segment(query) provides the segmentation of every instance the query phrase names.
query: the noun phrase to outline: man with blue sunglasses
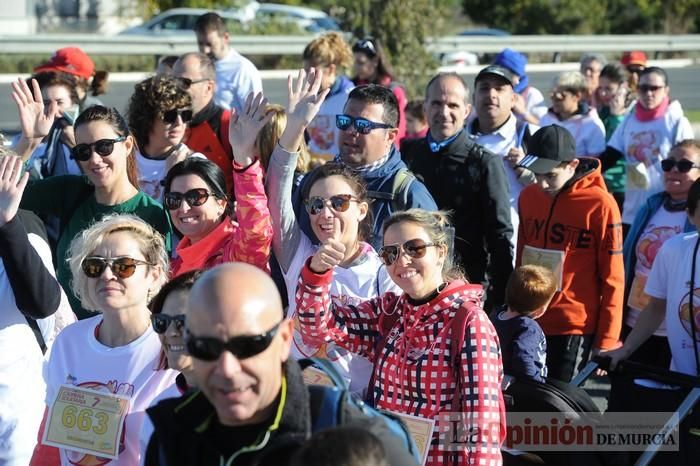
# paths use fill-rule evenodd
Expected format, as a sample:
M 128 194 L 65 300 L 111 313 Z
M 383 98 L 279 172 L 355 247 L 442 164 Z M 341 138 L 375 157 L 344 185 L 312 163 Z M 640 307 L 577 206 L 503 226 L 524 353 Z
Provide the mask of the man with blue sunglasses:
M 371 243 L 376 250 L 382 246 L 382 225 L 385 219 L 395 211 L 417 208 L 436 211 L 437 207 L 430 193 L 423 183 L 410 173 L 395 145 L 398 133 L 399 111 L 396 98 L 389 87 L 371 84 L 357 87 L 351 91 L 342 113 L 336 116 L 336 127 L 340 130 L 338 140 L 339 153 L 334 160 L 348 166 L 362 178 L 367 185 L 369 198 L 373 199 L 371 206 L 374 222 Z M 308 214 L 304 208 L 302 195 L 305 191 L 305 183 L 303 179 L 299 188 L 296 192 L 295 204 L 295 212 L 302 228 L 309 238 L 316 239 L 310 226 Z

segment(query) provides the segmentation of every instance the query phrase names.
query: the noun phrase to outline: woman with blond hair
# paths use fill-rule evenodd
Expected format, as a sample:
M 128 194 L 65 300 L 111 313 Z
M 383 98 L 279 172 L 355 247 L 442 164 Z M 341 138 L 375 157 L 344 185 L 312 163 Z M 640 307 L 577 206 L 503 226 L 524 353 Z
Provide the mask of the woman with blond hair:
M 336 115 L 341 114 L 350 92 L 354 87 L 353 82 L 343 74 L 354 62 L 353 52 L 341 33 L 333 32 L 323 35 L 315 39 L 307 45 L 303 53 L 303 59 L 304 67 L 307 73 L 313 68 L 323 73 L 323 80 L 321 87 L 321 91 L 329 90 L 317 115 L 309 125 L 307 129 L 309 137 L 309 149 L 313 158 L 325 160 L 332 160 L 339 152 L 337 144 L 338 130 L 335 123 Z
M 177 371 L 159 369 L 162 350 L 159 338 L 152 328 L 148 304 L 168 278 L 168 256 L 161 234 L 134 215 L 113 215 L 104 218 L 80 234 L 72 243 L 68 254 L 73 287 L 83 307 L 100 314 L 67 327 L 56 338 L 45 370 L 47 385 L 46 403 L 49 416 L 40 431 L 49 430 L 47 438 L 52 437 L 56 415 L 67 431 L 67 441 L 58 450 L 61 465 L 88 464 L 106 464 L 109 460 L 99 449 L 99 440 L 110 420 L 98 410 L 85 415 L 76 413 L 79 431 L 71 436 L 71 428 L 65 407 L 59 408 L 66 399 L 78 399 L 84 388 L 97 400 L 115 403 L 114 394 L 126 400 L 126 414 L 121 422 L 122 435 L 116 438 L 111 465 L 137 465 L 139 458 L 139 434 L 146 410 L 155 397 L 174 383 Z M 33 461 L 44 461 L 49 457 L 55 457 L 56 449 L 42 442 L 35 451 Z M 81 426 L 88 422 L 93 426 L 91 438 Z M 96 439 L 92 447 L 83 438 Z

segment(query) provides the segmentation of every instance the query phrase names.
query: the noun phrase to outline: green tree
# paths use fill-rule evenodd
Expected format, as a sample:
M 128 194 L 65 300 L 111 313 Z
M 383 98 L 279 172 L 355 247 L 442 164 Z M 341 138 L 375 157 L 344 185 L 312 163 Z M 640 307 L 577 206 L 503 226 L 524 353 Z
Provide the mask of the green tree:
M 394 70 L 395 78 L 404 85 L 410 98 L 422 96 L 425 83 L 436 71 L 437 61 L 426 49 L 426 42 L 430 37 L 439 36 L 445 29 L 447 20 L 458 6 L 456 0 L 336 0 L 334 3 L 326 0 L 329 9 L 340 19 L 344 30 L 351 33 L 357 38 L 369 36 L 379 39 L 384 47 L 386 55 Z

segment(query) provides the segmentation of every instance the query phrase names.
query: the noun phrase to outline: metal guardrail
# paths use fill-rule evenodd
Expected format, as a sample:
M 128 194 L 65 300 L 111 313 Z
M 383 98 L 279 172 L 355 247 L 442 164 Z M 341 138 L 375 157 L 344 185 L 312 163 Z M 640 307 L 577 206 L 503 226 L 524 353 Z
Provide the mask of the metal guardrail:
M 495 53 L 509 46 L 523 52 L 619 52 L 632 49 L 654 52 L 700 51 L 700 35 L 691 35 L 551 35 L 545 36 L 523 35 L 501 36 L 458 36 L 442 37 L 427 44 L 428 49 L 436 53 L 467 51 L 478 53 Z M 0 35 L 0 54 L 50 54 L 58 48 L 69 45 L 79 46 L 89 54 L 110 55 L 155 55 L 180 54 L 197 49 L 195 38 L 178 36 L 99 36 L 95 34 L 45 34 L 28 36 Z M 231 36 L 231 43 L 236 50 L 247 55 L 300 55 L 312 36 Z

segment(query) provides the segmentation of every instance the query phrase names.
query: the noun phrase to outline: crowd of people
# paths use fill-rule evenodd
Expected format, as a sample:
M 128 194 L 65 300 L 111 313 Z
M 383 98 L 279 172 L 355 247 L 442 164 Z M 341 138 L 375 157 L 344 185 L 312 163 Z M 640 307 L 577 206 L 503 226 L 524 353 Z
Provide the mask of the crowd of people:
M 330 33 L 314 38 L 303 51 L 304 68 L 288 78 L 286 106 L 268 103 L 256 66 L 231 48 L 225 24 L 216 13 L 206 13 L 194 25 L 199 51 L 161 60 L 153 75 L 136 84 L 123 113 L 100 102 L 108 77 L 78 48 L 64 48 L 11 87 L 22 132 L 0 156 L 0 282 L 4 304 L 0 323 L 0 465 L 393 465 L 501 465 L 506 426 L 503 375 L 544 384 L 553 379 L 568 383 L 592 356 L 606 354 L 614 365 L 624 358 L 700 376 L 700 314 L 694 306 L 700 223 L 700 146 L 679 102 L 671 98 L 667 72 L 648 63 L 643 52 L 626 52 L 616 64 L 599 55 L 584 56 L 579 70 L 556 75 L 548 99 L 528 81 L 526 55 L 505 48 L 468 83 L 457 73 L 438 73 L 428 81 L 423 98 L 409 102 L 377 38 L 365 37 L 350 45 L 342 34 Z M 618 410 L 644 410 L 634 397 L 662 397 L 664 387 L 613 384 L 610 406 Z M 407 432 L 401 418 L 430 424 L 422 451 Z M 455 445 L 443 432 L 456 421 L 469 433 L 469 440 Z M 307 383 L 321 371 L 336 388 Z M 681 448 L 688 457 L 697 446 L 692 438 Z

